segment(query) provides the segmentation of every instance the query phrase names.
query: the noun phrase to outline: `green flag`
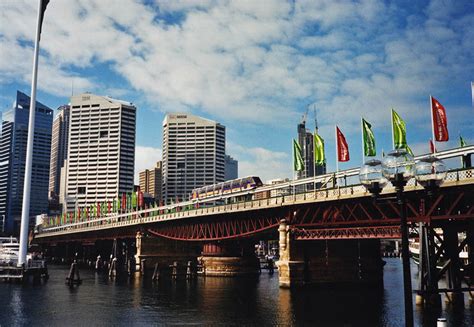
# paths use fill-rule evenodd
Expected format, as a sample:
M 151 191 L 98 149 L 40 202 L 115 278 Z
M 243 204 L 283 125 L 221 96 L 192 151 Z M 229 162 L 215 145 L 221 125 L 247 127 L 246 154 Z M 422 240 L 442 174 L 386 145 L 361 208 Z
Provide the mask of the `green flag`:
M 398 114 L 392 108 L 392 124 L 393 134 L 394 148 L 397 149 L 404 149 L 407 147 L 406 134 L 406 127 L 405 123 Z
M 137 196 L 136 192 L 133 191 L 132 194 L 132 207 L 133 209 L 137 208 Z
M 468 145 L 467 144 L 464 139 L 463 139 L 461 135 L 459 135 L 460 147 L 464 147 Z
M 406 144 L 405 148 L 408 153 L 412 156 L 414 156 L 414 154 L 412 150 L 409 146 L 410 145 Z
M 316 165 L 324 165 L 325 161 L 325 157 L 324 140 L 320 135 L 319 136 L 315 130 L 314 137 L 314 161 Z
M 293 159 L 294 171 L 303 171 L 304 169 L 304 162 L 302 156 L 301 148 L 297 141 L 293 139 Z
M 371 124 L 366 121 L 366 120 L 362 118 L 362 126 L 363 140 L 364 152 L 364 156 L 376 156 L 376 147 L 374 134 L 372 130 L 371 129 Z

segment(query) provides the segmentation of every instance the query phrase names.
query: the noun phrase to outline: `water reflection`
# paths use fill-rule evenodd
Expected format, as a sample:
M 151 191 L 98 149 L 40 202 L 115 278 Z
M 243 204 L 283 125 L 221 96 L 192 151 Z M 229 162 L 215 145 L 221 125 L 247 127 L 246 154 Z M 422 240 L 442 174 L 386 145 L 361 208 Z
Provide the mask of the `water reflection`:
M 81 269 L 82 285 L 72 288 L 67 287 L 64 282 L 68 267 L 51 267 L 51 278 L 46 284 L 35 286 L 30 285 L 0 284 L 0 322 L 1 326 L 20 325 L 49 326 L 56 325 L 158 325 L 162 324 L 173 325 L 195 324 L 204 325 L 281 325 L 286 326 L 299 325 L 322 326 L 404 326 L 404 314 L 401 262 L 397 259 L 388 259 L 384 271 L 384 289 L 322 288 L 307 287 L 288 290 L 278 288 L 278 274 L 270 275 L 263 273 L 257 278 L 201 278 L 191 281 L 182 280 L 174 281 L 166 280 L 156 283 L 138 277 L 111 280 L 105 275 Z M 447 318 L 450 326 L 472 326 L 474 311 L 466 297 L 466 306 L 457 309 L 444 303 L 441 312 L 430 312 L 418 307 L 415 311 L 416 326 L 435 326 L 437 317 L 442 316 Z M 413 267 L 413 276 L 416 277 L 416 267 Z

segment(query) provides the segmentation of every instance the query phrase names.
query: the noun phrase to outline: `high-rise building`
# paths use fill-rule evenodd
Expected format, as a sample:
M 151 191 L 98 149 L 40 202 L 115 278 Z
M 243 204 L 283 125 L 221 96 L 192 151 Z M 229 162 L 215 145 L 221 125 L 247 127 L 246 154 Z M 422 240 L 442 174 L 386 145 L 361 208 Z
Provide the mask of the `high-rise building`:
M 0 231 L 11 234 L 19 231 L 22 209 L 23 194 L 29 119 L 30 97 L 22 92 L 17 91 L 16 100 L 12 109 L 4 113 L 2 118 L 2 132 L 0 136 Z M 32 219 L 37 215 L 47 212 L 48 204 L 48 191 L 51 144 L 51 131 L 53 119 L 53 110 L 36 101 L 32 168 L 30 206 L 29 215 Z
M 67 180 L 65 186 L 64 194 L 66 205 L 62 207 L 68 211 L 72 211 L 79 207 L 88 206 L 98 202 L 111 201 L 124 192 L 133 191 L 134 182 L 135 135 L 136 123 L 136 107 L 131 103 L 106 97 L 86 93 L 71 97 L 69 142 L 67 160 L 67 167 L 62 168 Z
M 49 186 L 49 190 L 50 206 L 59 202 L 59 196 L 61 177 L 61 168 L 63 168 L 67 157 L 70 110 L 70 105 L 63 105 L 58 108 L 58 113 L 53 122 L 52 134 L 51 149 L 50 171 Z
M 227 180 L 237 179 L 238 177 L 238 161 L 228 155 L 225 155 L 225 174 L 224 178 L 227 182 Z
M 300 179 L 320 175 L 326 173 L 326 165 L 315 165 L 314 158 L 314 139 L 313 134 L 306 127 L 306 123 L 304 119 L 303 121 L 299 123 L 297 128 L 298 136 L 298 142 L 300 146 L 302 151 L 302 155 L 304 163 L 304 170 L 297 172 L 297 179 Z
M 145 193 L 152 198 L 157 202 L 161 201 L 162 195 L 161 185 L 162 183 L 162 161 L 158 161 L 155 167 L 151 169 L 147 169 L 143 171 L 139 172 L 139 180 L 140 190 Z
M 225 171 L 225 127 L 217 122 L 188 114 L 167 114 L 163 122 L 163 167 L 162 171 L 163 179 L 162 185 L 163 199 L 168 202 L 177 200 L 188 199 L 190 192 L 195 188 L 224 181 Z

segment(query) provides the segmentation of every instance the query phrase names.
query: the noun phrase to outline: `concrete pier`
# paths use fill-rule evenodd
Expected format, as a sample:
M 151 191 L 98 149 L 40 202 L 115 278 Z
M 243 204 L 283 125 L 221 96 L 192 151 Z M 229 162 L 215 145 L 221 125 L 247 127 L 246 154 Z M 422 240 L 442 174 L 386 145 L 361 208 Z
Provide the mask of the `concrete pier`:
M 253 243 L 231 242 L 217 242 L 213 243 L 209 243 L 204 245 L 202 253 L 198 260 L 201 265 L 201 269 L 200 274 L 207 276 L 216 276 L 227 277 L 259 274 L 260 270 L 260 264 L 258 258 L 256 257 Z
M 197 258 L 200 254 L 200 246 L 192 243 L 176 241 L 153 237 L 149 237 L 145 236 L 141 233 L 137 233 L 135 259 L 137 270 L 145 274 L 149 272 L 163 277 L 172 276 L 179 278 L 179 276 L 186 276 L 188 264 L 190 262 L 195 263 Z M 158 267 L 159 271 L 155 271 L 155 267 Z M 193 264 L 194 268 L 197 265 Z
M 360 240 L 296 241 L 292 236 L 290 226 L 283 220 L 279 228 L 280 238 L 280 260 L 276 263 L 279 269 L 279 280 L 281 288 L 307 284 L 326 285 L 366 285 L 383 286 L 383 262 L 381 257 L 379 240 Z

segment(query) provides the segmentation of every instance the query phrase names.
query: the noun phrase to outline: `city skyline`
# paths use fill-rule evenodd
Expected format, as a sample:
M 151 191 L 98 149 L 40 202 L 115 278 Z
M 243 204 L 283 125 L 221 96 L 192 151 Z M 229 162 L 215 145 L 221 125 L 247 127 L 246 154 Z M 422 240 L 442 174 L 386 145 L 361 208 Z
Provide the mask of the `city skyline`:
M 408 141 L 415 153 L 427 152 L 430 135 L 429 94 L 433 95 L 446 107 L 451 138 L 447 144 L 438 143 L 439 149 L 458 145 L 458 132 L 471 145 L 474 139 L 472 128 L 473 120 L 470 83 L 474 75 L 474 45 L 470 41 L 469 27 L 473 25 L 474 3 L 429 1 L 413 4 L 390 4 L 372 1 L 339 4 L 325 1 L 312 3 L 265 2 L 260 4 L 223 2 L 190 4 L 185 2 L 146 4 L 122 1 L 119 7 L 102 2 L 69 3 L 52 1 L 45 16 L 41 45 L 38 98 L 54 108 L 66 103 L 72 91 L 76 94 L 85 91 L 127 99 L 139 108 L 137 119 L 137 159 L 135 173 L 161 159 L 161 122 L 166 112 L 185 111 L 221 122 L 227 127 L 228 154 L 239 160 L 240 175 L 259 175 L 264 179 L 291 177 L 291 139 L 296 137 L 295 127 L 308 104 L 314 103 L 318 111 L 320 133 L 326 142 L 328 172 L 335 169 L 334 123 L 338 123 L 345 132 L 351 153 L 351 161 L 341 165 L 341 169 L 360 166 L 360 116 L 366 118 L 373 126 L 379 152 L 390 149 L 390 108 L 395 108 L 407 123 Z M 34 3 L 20 2 L 2 4 L 2 27 L 0 71 L 0 108 L 4 110 L 11 105 L 12 94 L 19 88 L 28 94 L 36 9 Z M 99 43 L 105 45 L 107 50 L 95 46 Z M 23 15 L 21 22 L 17 18 L 18 12 Z M 73 20 L 75 24 L 64 23 Z

